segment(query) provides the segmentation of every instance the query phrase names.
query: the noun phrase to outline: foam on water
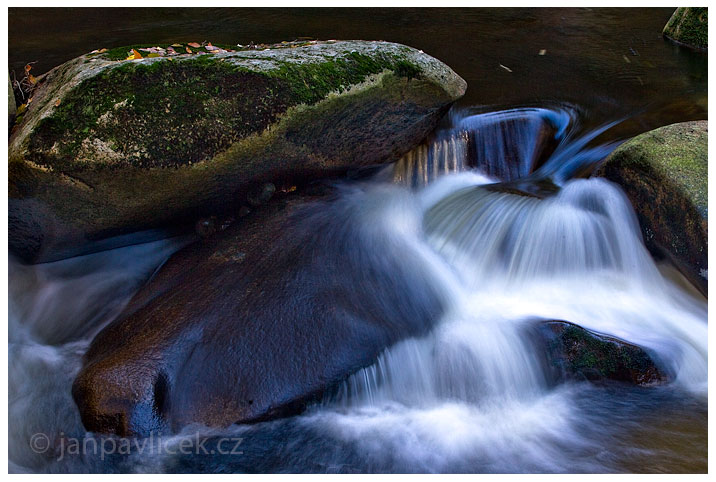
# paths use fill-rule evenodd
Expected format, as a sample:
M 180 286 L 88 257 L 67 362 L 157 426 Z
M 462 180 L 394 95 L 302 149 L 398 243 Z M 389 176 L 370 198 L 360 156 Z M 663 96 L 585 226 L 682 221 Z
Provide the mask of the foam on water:
M 319 471 L 513 472 L 612 471 L 624 466 L 622 425 L 632 421 L 631 432 L 640 431 L 633 406 L 657 411 L 656 393 L 678 393 L 674 399 L 704 401 L 707 393 L 707 304 L 662 276 L 642 242 L 634 212 L 619 187 L 600 179 L 568 180 L 578 167 L 609 150 L 610 146 L 587 147 L 604 129 L 580 137 L 571 130 L 575 118 L 566 111 L 524 109 L 486 115 L 454 118 L 452 134 L 403 159 L 393 171 L 398 186 L 369 182 L 343 190 L 340 202 L 357 204 L 350 232 L 363 232 L 372 244 L 361 248 L 378 262 L 398 240 L 427 268 L 432 285 L 447 298 L 445 313 L 431 332 L 422 337 L 406 339 L 385 350 L 374 364 L 355 373 L 330 396 L 303 415 L 264 424 L 216 429 L 190 427 L 160 443 L 176 445 L 198 429 L 208 437 L 237 434 L 247 438 L 245 456 L 196 459 L 143 453 L 107 461 L 90 457 L 61 462 L 27 449 L 32 433 L 96 437 L 85 433 L 68 390 L 92 335 L 119 313 L 133 293 L 182 242 L 162 241 L 31 268 L 10 261 L 10 458 L 12 471 L 162 471 L 166 470 L 267 471 Z M 637 402 L 622 402 L 619 396 L 632 394 L 624 387 L 615 392 L 581 383 L 553 386 L 529 327 L 545 319 L 563 320 L 646 347 L 672 379 L 668 387 L 634 389 Z M 529 176 L 540 154 L 535 140 L 547 129 L 557 145 L 541 169 L 562 186 L 557 193 L 544 199 L 499 191 L 500 176 Z M 517 170 L 484 168 L 484 158 L 494 154 L 496 166 L 509 162 Z M 670 448 L 657 457 L 676 459 L 684 455 Z M 625 448 L 640 451 L 649 441 L 634 440 Z M 334 219 L 330 228 L 341 231 L 344 220 Z M 515 141 L 525 143 L 516 150 L 506 151 Z M 478 163 L 469 157 L 483 150 Z

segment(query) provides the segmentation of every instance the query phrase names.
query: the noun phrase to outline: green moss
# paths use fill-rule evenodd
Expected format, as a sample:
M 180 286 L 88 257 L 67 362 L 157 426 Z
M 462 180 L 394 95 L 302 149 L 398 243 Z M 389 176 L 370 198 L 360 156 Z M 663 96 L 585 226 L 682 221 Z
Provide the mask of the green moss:
M 568 326 L 562 333 L 561 341 L 568 349 L 568 359 L 571 364 L 571 370 L 575 372 L 594 371 L 598 373 L 600 377 L 609 378 L 615 374 L 617 370 L 617 360 L 619 356 L 617 344 L 602 340 L 592 335 L 584 329 L 574 326 Z
M 684 44 L 701 49 L 706 49 L 708 45 L 708 8 L 704 7 L 678 7 L 664 28 L 663 32 L 665 36 Z
M 385 70 L 393 70 L 397 76 L 412 78 L 418 75 L 419 67 L 392 56 L 368 56 L 353 52 L 342 57 L 318 63 L 277 61 L 279 68 L 253 72 L 222 57 L 204 55 L 172 60 L 164 59 L 147 62 L 124 62 L 82 82 L 62 98 L 62 103 L 37 125 L 29 141 L 28 157 L 36 163 L 66 170 L 81 168 L 85 158 L 96 167 L 122 163 L 140 167 L 167 167 L 194 163 L 209 159 L 239 140 L 264 130 L 289 108 L 301 104 L 312 105 L 322 100 L 331 92 L 343 90 Z M 104 53 L 111 58 L 126 55 L 131 46 Z
M 380 73 L 385 70 L 393 70 L 398 76 L 407 77 L 410 73 L 413 77 L 418 75 L 419 68 L 412 63 L 392 57 L 373 57 L 354 52 L 348 53 L 345 57 L 322 63 L 312 64 L 299 64 L 288 62 L 282 62 L 278 70 L 269 72 L 271 76 L 285 80 L 289 83 L 295 96 L 301 103 L 312 104 L 322 99 L 330 92 L 340 91 L 365 80 L 368 76 Z
M 706 216 L 708 197 L 708 134 L 706 122 L 690 122 L 665 126 L 638 136 L 619 147 L 609 158 L 608 163 L 637 169 L 645 172 L 654 170 L 656 174 L 673 183 L 696 207 L 702 216 Z
M 420 72 L 420 68 L 414 64 L 405 60 L 398 60 L 395 65 L 395 73 L 400 77 L 404 77 L 410 79 L 417 78 Z

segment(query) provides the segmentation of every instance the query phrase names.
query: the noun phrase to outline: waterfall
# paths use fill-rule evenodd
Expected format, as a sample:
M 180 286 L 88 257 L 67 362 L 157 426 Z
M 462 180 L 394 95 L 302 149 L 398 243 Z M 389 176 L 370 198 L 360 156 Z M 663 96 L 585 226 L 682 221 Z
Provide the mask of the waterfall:
M 486 176 L 501 181 L 511 181 L 527 177 L 535 173 L 535 178 L 550 178 L 560 185 L 575 175 L 587 172 L 617 146 L 619 142 L 609 142 L 591 146 L 589 144 L 621 120 L 610 122 L 585 133 L 581 132 L 581 125 L 578 109 L 568 105 L 562 105 L 554 108 L 530 107 L 510 109 L 496 112 L 474 113 L 470 110 L 452 112 L 449 126 L 437 131 L 429 141 L 418 146 L 396 162 L 393 169 L 393 181 L 416 188 L 425 186 L 445 174 L 460 172 L 472 169 Z
M 450 126 L 393 165 L 392 185 L 377 178 L 350 184 L 335 202 L 351 208 L 352 216 L 330 215 L 322 228 L 368 235 L 347 237 L 371 263 L 401 254 L 389 244 L 397 239 L 425 269 L 429 283 L 446 298 L 446 310 L 429 334 L 403 340 L 384 350 L 373 364 L 357 371 L 303 415 L 260 424 L 219 429 L 198 428 L 210 438 L 238 434 L 246 441 L 240 458 L 201 458 L 134 454 L 127 460 L 133 470 L 166 470 L 196 463 L 202 470 L 265 471 L 360 471 L 437 472 L 608 471 L 624 469 L 637 449 L 657 460 L 666 454 L 674 460 L 690 457 L 699 465 L 704 442 L 685 437 L 654 453 L 643 448 L 671 418 L 691 424 L 690 433 L 701 434 L 707 386 L 707 303 L 664 276 L 644 247 L 634 210 L 619 187 L 600 178 L 575 179 L 616 145 L 594 143 L 614 122 L 583 134 L 575 110 L 568 109 L 524 108 L 494 113 L 453 113 Z M 38 431 L 83 436 L 83 429 L 68 390 L 92 335 L 121 312 L 134 291 L 186 240 L 166 240 L 33 267 L 10 262 L 10 456 L 12 470 L 118 470 L 95 458 L 54 461 L 27 450 L 27 439 Z M 562 320 L 645 347 L 671 377 L 667 385 L 655 388 L 604 387 L 572 382 L 556 385 L 546 366 L 544 349 L 534 340 L 534 326 L 544 320 Z M 555 189 L 540 197 L 523 192 L 507 181 L 534 182 L 549 178 Z M 367 297 L 381 289 L 380 281 L 367 277 L 358 292 Z M 178 443 L 191 435 L 187 428 L 165 443 Z
M 555 196 L 544 199 L 485 190 L 488 178 L 467 173 L 445 176 L 417 194 L 423 207 L 424 242 L 448 261 L 456 278 L 452 285 L 461 287 L 452 310 L 428 338 L 406 340 L 387 350 L 374 365 L 360 371 L 343 384 L 332 403 L 345 408 L 397 403 L 417 408 L 455 400 L 472 404 L 512 400 L 525 402 L 547 392 L 549 383 L 525 327 L 537 319 L 564 319 L 593 330 L 637 343 L 654 351 L 676 376 L 676 383 L 696 393 L 705 393 L 707 373 L 706 303 L 691 298 L 663 278 L 644 246 L 636 219 L 627 198 L 616 185 L 602 179 L 570 180 Z

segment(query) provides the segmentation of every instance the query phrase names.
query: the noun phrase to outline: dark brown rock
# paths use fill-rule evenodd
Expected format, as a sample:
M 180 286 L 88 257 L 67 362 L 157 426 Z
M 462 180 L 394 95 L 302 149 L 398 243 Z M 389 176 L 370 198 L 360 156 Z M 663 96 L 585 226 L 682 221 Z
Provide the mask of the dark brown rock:
M 128 435 L 179 428 L 193 422 L 214 426 L 268 419 L 296 412 L 359 369 L 372 363 L 384 348 L 405 337 L 426 333 L 442 313 L 442 299 L 429 282 L 431 277 L 415 250 L 400 237 L 381 228 L 378 217 L 362 211 L 364 193 L 357 189 L 330 201 L 277 200 L 215 235 L 176 253 L 134 298 L 121 317 L 96 336 L 86 355 L 84 365 L 73 385 L 73 395 L 87 430 Z

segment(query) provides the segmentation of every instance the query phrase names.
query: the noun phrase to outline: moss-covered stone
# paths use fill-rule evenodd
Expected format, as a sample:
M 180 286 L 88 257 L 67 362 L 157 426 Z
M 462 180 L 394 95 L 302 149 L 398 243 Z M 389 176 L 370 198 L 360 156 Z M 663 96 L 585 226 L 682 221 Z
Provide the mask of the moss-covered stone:
M 707 50 L 708 42 L 708 8 L 704 7 L 678 7 L 663 29 L 663 35 L 676 42 L 699 50 Z
M 647 352 L 642 348 L 619 339 L 598 334 L 571 323 L 562 321 L 541 322 L 540 330 L 546 341 L 548 363 L 566 378 L 584 379 L 592 381 L 609 379 L 641 385 L 647 385 L 665 381 L 667 377 L 657 366 Z
M 62 65 L 42 77 L 28 111 L 10 139 L 10 247 L 27 261 L 45 261 L 73 254 L 88 241 L 137 230 L 172 224 L 214 211 L 232 209 L 234 198 L 242 197 L 251 182 L 298 180 L 333 173 L 348 167 L 393 161 L 425 137 L 449 106 L 465 92 L 465 82 L 444 64 L 414 49 L 394 43 L 353 41 L 345 42 L 304 42 L 257 50 L 123 60 L 133 46 L 102 53 L 89 54 Z
M 16 112 L 17 106 L 16 108 L 16 103 L 12 86 L 10 79 L 8 74 L 9 95 L 8 93 L 8 114 L 9 124 L 11 124 L 14 119 Z
M 708 239 L 707 234 L 708 196 L 708 121 L 696 121 L 669 125 L 640 135 L 623 144 L 612 153 L 596 174 L 620 184 L 629 198 L 637 214 L 647 248 L 656 256 L 670 258 L 679 268 L 702 292 L 706 293 Z

